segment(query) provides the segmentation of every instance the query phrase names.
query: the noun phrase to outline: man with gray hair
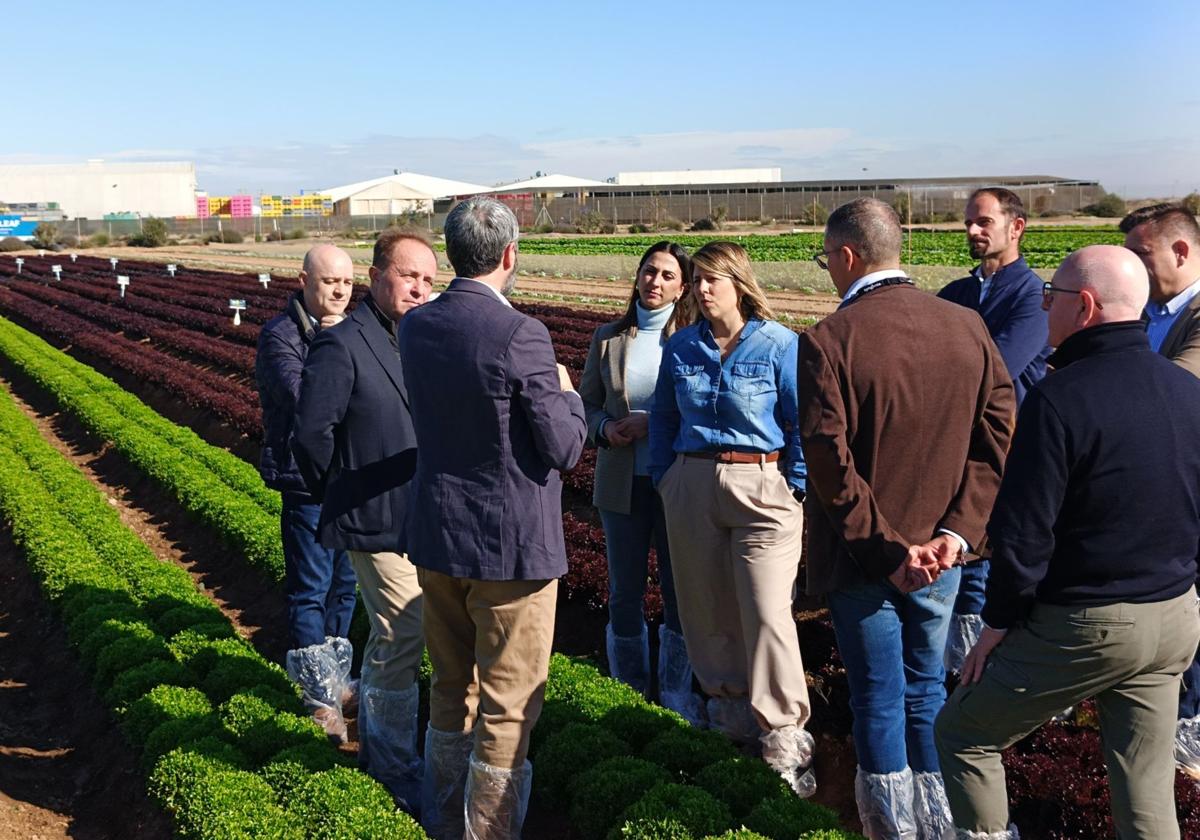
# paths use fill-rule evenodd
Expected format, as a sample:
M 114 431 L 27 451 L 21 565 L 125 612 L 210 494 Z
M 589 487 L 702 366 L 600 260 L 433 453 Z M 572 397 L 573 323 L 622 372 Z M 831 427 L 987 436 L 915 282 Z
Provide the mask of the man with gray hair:
M 1141 318 L 1149 294 L 1148 274 L 1136 255 L 1118 246 L 1089 246 L 1070 255 L 1044 288 L 1054 371 L 1030 390 L 1022 405 L 1003 481 L 987 529 L 993 553 L 983 610 L 984 630 L 964 662 L 962 682 L 937 720 L 936 737 L 954 822 L 961 836 L 997 840 L 1012 838 L 1001 752 L 1064 709 L 1088 698 L 1095 698 L 1110 783 L 1115 836 L 1167 840 L 1180 837 L 1175 811 L 1173 746 L 1180 679 L 1200 644 L 1200 625 L 1195 596 L 1200 519 L 1200 379 L 1151 350 Z
M 855 793 L 865 833 L 872 840 L 942 838 L 951 824 L 932 735 L 933 722 L 945 699 L 943 652 L 961 569 L 952 568 L 939 575 L 938 558 L 957 559 L 978 543 L 1000 480 L 1014 409 L 1013 387 L 1002 358 L 978 314 L 919 290 L 899 267 L 902 232 L 894 209 L 878 200 L 861 198 L 836 209 L 828 221 L 818 264 L 827 269 L 843 301 L 839 310 L 801 335 L 798 366 L 799 420 L 808 476 L 807 592 L 826 596 L 850 688 L 857 766 Z
M 521 836 L 533 772 L 526 756 L 531 731 L 541 711 L 553 635 L 558 578 L 567 570 L 561 515 L 561 471 L 575 466 L 587 435 L 584 408 L 563 367 L 556 364 L 548 331 L 542 323 L 513 309 L 504 296 L 513 289 L 516 272 L 518 227 L 513 211 L 492 198 L 476 197 L 457 204 L 445 221 L 446 252 L 457 276 L 439 298 L 407 315 L 400 327 L 398 341 L 419 448 L 405 538 L 424 593 L 424 632 L 433 669 L 421 824 L 437 840 L 505 840 Z

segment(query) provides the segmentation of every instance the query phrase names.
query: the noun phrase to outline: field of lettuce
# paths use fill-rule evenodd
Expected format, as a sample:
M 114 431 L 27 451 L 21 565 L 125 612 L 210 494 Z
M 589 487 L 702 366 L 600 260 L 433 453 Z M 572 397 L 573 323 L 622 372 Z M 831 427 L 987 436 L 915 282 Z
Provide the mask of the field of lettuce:
M 557 255 L 607 255 L 640 256 L 650 244 L 668 237 L 693 251 L 718 235 L 663 234 L 659 235 L 589 237 L 522 237 L 519 247 L 523 253 Z M 1033 268 L 1055 268 L 1068 253 L 1089 244 L 1123 244 L 1123 235 L 1114 227 L 1031 227 L 1024 234 L 1022 251 Z M 915 231 L 906 235 L 903 260 L 914 265 L 968 266 L 974 263 L 968 252 L 962 230 L 941 231 Z M 822 248 L 822 235 L 819 231 L 773 235 L 721 235 L 720 238 L 738 242 L 747 248 L 752 260 L 767 262 L 808 261 Z
M 389 796 L 310 726 L 283 671 L 238 636 L 229 621 L 181 569 L 158 561 L 82 474 L 46 442 L 4 389 L 0 392 L 0 515 L 67 631 L 89 675 L 144 768 L 147 792 L 172 817 L 178 836 L 189 838 L 260 836 L 294 838 L 423 837 L 420 827 L 392 808 Z M 0 370 L 35 387 L 224 544 L 230 553 L 269 582 L 283 579 L 278 494 L 264 487 L 250 459 L 237 457 L 156 411 L 139 396 L 178 402 L 253 443 L 259 434 L 252 357 L 259 327 L 281 309 L 295 281 L 275 281 L 265 290 L 252 275 L 182 269 L 172 279 L 161 264 L 121 260 L 118 271 L 131 279 L 122 298 L 107 260 L 27 257 L 19 273 L 12 258 L 0 256 Z M 570 560 L 543 715 L 534 733 L 535 793 L 526 837 L 573 838 L 845 838 L 855 817 L 843 807 L 853 783 L 853 762 L 819 777 L 818 801 L 841 807 L 841 812 L 793 797 L 761 762 L 743 757 L 721 736 L 691 729 L 680 718 L 603 675 L 603 667 L 578 656 L 602 650 L 607 582 L 603 536 L 590 505 L 595 451 L 589 451 L 564 481 L 564 523 Z M 1052 724 L 1005 754 L 1013 816 L 1024 837 L 1075 838 L 1111 836 L 1107 785 L 1094 718 L 1086 710 L 1073 724 Z M 827 754 L 846 753 L 850 730 L 848 692 L 827 614 L 815 608 L 796 615 L 813 699 L 819 775 Z M 591 334 L 609 315 L 545 305 L 521 307 L 547 325 L 561 360 L 578 382 Z M 1181 774 L 1175 787 L 1185 836 L 1200 836 L 1200 790 Z M 232 325 L 230 298 L 247 300 L 240 326 Z M 661 607 L 656 590 L 648 593 L 646 617 L 656 621 Z M 57 280 L 50 264 L 63 265 Z

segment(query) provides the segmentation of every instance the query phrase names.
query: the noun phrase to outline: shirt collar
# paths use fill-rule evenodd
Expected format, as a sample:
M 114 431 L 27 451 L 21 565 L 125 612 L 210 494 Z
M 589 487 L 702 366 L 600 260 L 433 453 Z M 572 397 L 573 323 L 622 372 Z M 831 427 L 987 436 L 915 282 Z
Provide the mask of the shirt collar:
M 863 288 L 871 283 L 893 277 L 907 277 L 906 273 L 902 270 L 898 269 L 885 269 L 865 275 L 854 282 L 847 291 L 843 298 L 843 302 L 849 301 Z
M 765 322 L 761 319 L 754 318 L 747 320 L 741 331 L 740 340 L 744 340 L 758 330 Z M 702 337 L 711 339 L 712 335 L 711 328 L 711 323 L 705 318 L 701 317 L 698 321 L 698 329 Z
M 473 278 L 466 278 L 460 277 L 456 279 L 474 283 L 484 287 L 505 305 L 511 308 L 512 304 L 497 290 L 489 284 Z
M 1189 304 L 1200 292 L 1200 279 L 1198 279 L 1189 286 L 1164 304 L 1159 304 L 1151 301 L 1146 305 L 1147 312 L 1157 315 L 1175 315 Z

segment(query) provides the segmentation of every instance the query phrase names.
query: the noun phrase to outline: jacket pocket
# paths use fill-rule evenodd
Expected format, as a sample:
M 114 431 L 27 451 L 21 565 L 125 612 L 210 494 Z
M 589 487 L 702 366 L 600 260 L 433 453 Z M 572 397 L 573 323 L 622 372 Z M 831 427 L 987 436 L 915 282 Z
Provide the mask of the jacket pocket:
M 334 521 L 339 531 L 349 534 L 368 535 L 377 535 L 389 532 L 393 526 L 393 515 L 390 494 L 385 493 L 370 498 L 338 515 Z

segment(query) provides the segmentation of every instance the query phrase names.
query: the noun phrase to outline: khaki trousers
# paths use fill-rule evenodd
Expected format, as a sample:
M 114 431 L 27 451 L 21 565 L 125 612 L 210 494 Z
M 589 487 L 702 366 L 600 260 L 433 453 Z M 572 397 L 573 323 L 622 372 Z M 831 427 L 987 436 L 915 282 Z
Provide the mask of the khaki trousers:
M 425 596 L 424 629 L 433 671 L 430 696 L 430 726 L 438 731 L 463 733 L 476 729 L 474 756 L 485 764 L 504 769 L 521 769 L 527 755 L 530 733 L 541 713 L 553 638 L 558 580 L 490 581 L 456 578 L 423 568 L 417 570 Z
M 370 634 L 364 653 L 362 671 L 362 686 L 389 691 L 403 691 L 411 687 L 417 678 L 424 646 L 422 635 L 422 594 L 415 568 L 405 555 L 390 552 L 372 553 L 349 551 L 348 555 L 357 577 L 363 602 L 370 625 Z
M 1036 604 L 1027 622 L 1011 630 L 993 651 L 981 682 L 957 689 L 942 710 L 935 727 L 935 738 L 955 827 L 980 832 L 1004 831 L 1008 823 L 1008 806 L 1001 752 L 1069 706 L 1094 696 L 1098 708 L 1104 757 L 1108 771 L 1116 837 L 1173 840 L 1180 837 L 1174 802 L 1174 740 L 1181 675 L 1190 663 L 1200 640 L 1200 622 L 1195 591 L 1191 589 L 1168 602 L 1141 604 L 1120 603 L 1089 608 Z
M 680 454 L 661 479 L 658 489 L 664 505 L 680 620 L 692 668 L 707 694 L 719 697 L 747 697 L 762 729 L 775 729 L 791 724 L 804 725 L 811 711 L 792 606 L 802 543 L 802 508 L 795 500 L 777 463 L 727 464 Z

